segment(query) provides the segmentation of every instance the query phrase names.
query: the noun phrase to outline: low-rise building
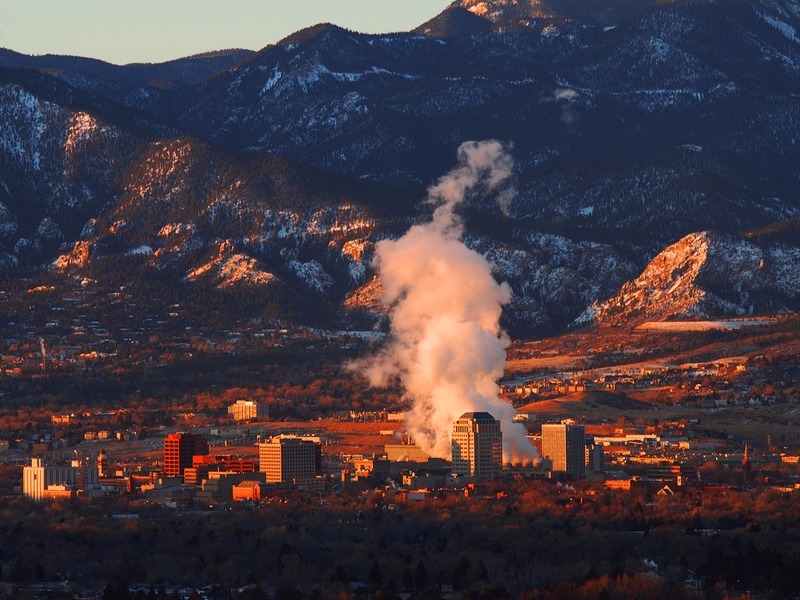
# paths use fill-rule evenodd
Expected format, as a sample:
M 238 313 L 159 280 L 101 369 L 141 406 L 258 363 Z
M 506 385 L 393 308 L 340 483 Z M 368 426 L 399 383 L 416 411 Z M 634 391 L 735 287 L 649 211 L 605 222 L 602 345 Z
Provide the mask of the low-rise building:
M 232 487 L 232 499 L 234 502 L 243 501 L 258 501 L 265 496 L 266 484 L 263 482 L 255 480 L 246 480 L 237 484 Z
M 196 497 L 198 503 L 211 505 L 220 502 L 229 502 L 233 500 L 233 488 L 245 481 L 257 481 L 261 483 L 265 483 L 263 474 L 259 473 L 236 473 L 228 471 L 216 471 L 208 473 L 208 479 L 203 479 L 201 490 L 197 492 Z
M 425 462 L 430 458 L 429 454 L 416 445 L 410 444 L 386 444 L 384 448 L 388 460 L 396 462 L 410 461 L 421 462 Z
M 95 490 L 99 489 L 98 467 L 89 461 L 73 460 L 69 466 L 46 466 L 42 458 L 33 458 L 30 465 L 23 468 L 23 494 L 35 500 L 39 501 L 51 496 L 66 497 L 72 497 L 76 494 L 88 490 Z

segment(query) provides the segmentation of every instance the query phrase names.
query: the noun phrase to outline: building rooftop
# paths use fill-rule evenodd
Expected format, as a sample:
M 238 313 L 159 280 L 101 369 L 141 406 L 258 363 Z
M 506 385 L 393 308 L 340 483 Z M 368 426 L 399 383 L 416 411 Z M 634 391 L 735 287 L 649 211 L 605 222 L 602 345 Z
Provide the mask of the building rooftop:
M 486 412 L 466 412 L 459 418 L 461 419 L 490 420 L 496 420 L 490 413 Z

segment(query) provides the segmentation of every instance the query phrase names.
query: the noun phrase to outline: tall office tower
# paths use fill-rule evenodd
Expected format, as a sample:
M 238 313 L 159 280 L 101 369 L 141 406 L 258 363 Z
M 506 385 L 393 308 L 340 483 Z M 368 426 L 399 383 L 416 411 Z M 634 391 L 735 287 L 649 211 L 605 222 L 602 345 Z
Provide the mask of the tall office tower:
M 184 469 L 189 468 L 193 466 L 192 459 L 193 455 L 207 455 L 209 452 L 209 447 L 207 441 L 201 436 L 183 432 L 170 434 L 165 438 L 164 445 L 164 474 L 168 477 L 174 477 L 183 475 Z
M 543 424 L 542 429 L 542 455 L 552 462 L 552 472 L 566 474 L 575 479 L 579 479 L 585 477 L 585 429 L 583 425 L 569 424 Z
M 315 480 L 317 473 L 321 471 L 321 444 L 317 441 L 312 439 L 290 436 L 276 436 L 267 442 L 259 444 L 259 469 L 266 474 L 266 483 L 305 484 Z
M 452 445 L 452 468 L 454 473 L 470 476 L 478 480 L 492 479 L 500 476 L 502 468 L 502 435 L 500 422 L 487 412 L 469 412 L 463 414 L 453 425 L 451 441 Z

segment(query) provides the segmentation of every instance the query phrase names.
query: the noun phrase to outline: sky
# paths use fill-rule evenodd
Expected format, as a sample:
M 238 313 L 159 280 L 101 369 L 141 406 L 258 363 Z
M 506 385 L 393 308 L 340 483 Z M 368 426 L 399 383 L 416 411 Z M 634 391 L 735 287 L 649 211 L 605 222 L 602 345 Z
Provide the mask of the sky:
M 208 51 L 233 48 L 260 49 L 300 29 L 322 22 L 331 22 L 342 27 L 366 33 L 384 33 L 410 30 L 440 13 L 452 0 L 0 0 L 0 47 L 27 54 L 60 54 L 97 58 L 116 64 L 136 62 L 160 62 Z

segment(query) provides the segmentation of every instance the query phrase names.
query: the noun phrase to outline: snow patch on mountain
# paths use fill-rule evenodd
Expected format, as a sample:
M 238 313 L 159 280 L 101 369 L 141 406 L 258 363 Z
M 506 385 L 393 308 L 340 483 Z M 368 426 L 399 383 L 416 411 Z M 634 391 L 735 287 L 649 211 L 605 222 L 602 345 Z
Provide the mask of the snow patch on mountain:
M 769 249 L 769 265 L 775 277 L 776 286 L 780 292 L 790 297 L 800 297 L 800 248 L 779 244 Z
M 42 241 L 51 243 L 56 242 L 60 242 L 64 240 L 64 233 L 56 222 L 49 217 L 45 217 L 39 224 L 36 231 L 36 238 Z
M 0 150 L 10 155 L 20 164 L 26 164 L 38 171 L 41 167 L 41 151 L 50 118 L 61 111 L 56 106 L 40 100 L 22 88 L 16 85 L 5 85 L 0 87 L 0 105 L 3 109 L 3 117 L 0 121 Z
M 329 275 L 321 264 L 315 260 L 304 262 L 297 260 L 290 260 L 287 264 L 307 287 L 313 291 L 320 293 L 324 293 L 332 287 L 334 283 L 334 279 Z
M 359 283 L 364 281 L 366 277 L 367 273 L 367 267 L 365 264 L 358 262 L 351 262 L 348 266 L 349 273 L 351 282 L 358 284 Z
M 109 127 L 98 122 L 96 118 L 85 112 L 77 112 L 70 117 L 63 147 L 65 154 L 69 158 L 96 135 L 105 135 L 116 139 L 119 135 L 117 131 Z
M 757 13 L 764 21 L 784 35 L 788 39 L 796 43 L 800 44 L 800 38 L 798 38 L 796 29 L 788 23 L 758 10 Z
M 0 242 L 11 240 L 17 235 L 17 224 L 16 219 L 11 211 L 4 203 L 0 202 Z
M 13 255 L 6 252 L 0 252 L 0 272 L 5 271 L 10 271 L 17 268 L 19 261 L 16 256 Z
M 128 256 L 151 256 L 154 252 L 152 247 L 148 245 L 141 245 L 128 250 L 125 254 Z
M 262 88 L 261 93 L 262 96 L 269 92 L 269 91 L 273 89 L 283 76 L 283 72 L 278 69 L 278 67 L 275 67 L 270 77 L 267 81 Z

